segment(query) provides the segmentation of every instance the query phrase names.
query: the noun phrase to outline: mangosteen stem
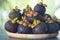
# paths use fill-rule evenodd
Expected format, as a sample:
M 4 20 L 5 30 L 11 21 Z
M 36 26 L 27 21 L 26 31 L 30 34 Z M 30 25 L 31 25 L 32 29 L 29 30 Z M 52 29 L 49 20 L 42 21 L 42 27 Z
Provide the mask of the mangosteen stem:
M 43 4 L 43 0 L 38 0 L 40 1 L 38 2 Z

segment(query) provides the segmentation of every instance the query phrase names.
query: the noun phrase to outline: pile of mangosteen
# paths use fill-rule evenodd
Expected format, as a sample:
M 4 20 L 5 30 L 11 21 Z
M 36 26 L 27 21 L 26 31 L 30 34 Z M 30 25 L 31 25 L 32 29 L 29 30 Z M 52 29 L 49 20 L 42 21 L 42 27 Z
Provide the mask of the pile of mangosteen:
M 14 33 L 27 34 L 45 34 L 58 33 L 60 27 L 60 23 L 52 19 L 52 18 L 49 14 L 45 14 L 46 9 L 46 5 L 41 3 L 37 4 L 34 8 L 34 10 L 32 10 L 32 9 L 28 4 L 27 7 L 24 9 L 23 10 L 22 14 L 20 8 L 19 10 L 17 6 L 16 5 L 15 9 L 12 9 L 9 14 L 9 20 L 5 23 L 5 27 L 6 31 Z

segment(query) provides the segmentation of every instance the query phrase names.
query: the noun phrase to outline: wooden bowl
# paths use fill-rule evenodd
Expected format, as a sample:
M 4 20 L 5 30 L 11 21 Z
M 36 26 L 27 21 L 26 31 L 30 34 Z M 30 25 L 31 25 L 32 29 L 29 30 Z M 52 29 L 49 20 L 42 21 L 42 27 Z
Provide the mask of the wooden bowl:
M 47 34 L 21 34 L 8 32 L 7 33 L 9 37 L 18 38 L 30 39 L 39 39 L 50 38 L 56 37 L 58 34 L 59 33 Z

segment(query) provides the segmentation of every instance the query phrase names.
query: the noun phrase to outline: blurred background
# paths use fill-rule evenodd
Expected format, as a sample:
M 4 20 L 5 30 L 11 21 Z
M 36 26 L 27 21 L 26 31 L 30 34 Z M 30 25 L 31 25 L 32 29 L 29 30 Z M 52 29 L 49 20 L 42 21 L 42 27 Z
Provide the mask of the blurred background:
M 27 6 L 25 5 L 28 5 L 29 3 L 30 7 L 32 7 L 32 10 L 36 4 L 39 3 L 40 0 L 0 0 L 0 34 L 3 35 L 5 35 L 3 33 L 5 32 L 4 25 L 5 23 L 8 19 L 8 15 L 10 10 L 16 6 L 20 7 L 18 8 L 22 10 Z M 47 5 L 46 9 L 46 13 L 51 15 L 54 19 L 60 22 L 60 0 L 43 0 L 43 3 Z

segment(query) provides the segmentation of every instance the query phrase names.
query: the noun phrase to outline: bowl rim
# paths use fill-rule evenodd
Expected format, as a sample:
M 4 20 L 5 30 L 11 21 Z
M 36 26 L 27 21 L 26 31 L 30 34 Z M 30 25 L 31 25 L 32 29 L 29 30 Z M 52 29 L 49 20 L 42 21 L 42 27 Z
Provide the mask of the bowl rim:
M 23 34 L 13 33 L 6 31 L 8 36 L 10 37 L 17 38 L 29 39 L 39 39 L 50 38 L 56 37 L 58 34 L 58 33 L 46 34 Z

